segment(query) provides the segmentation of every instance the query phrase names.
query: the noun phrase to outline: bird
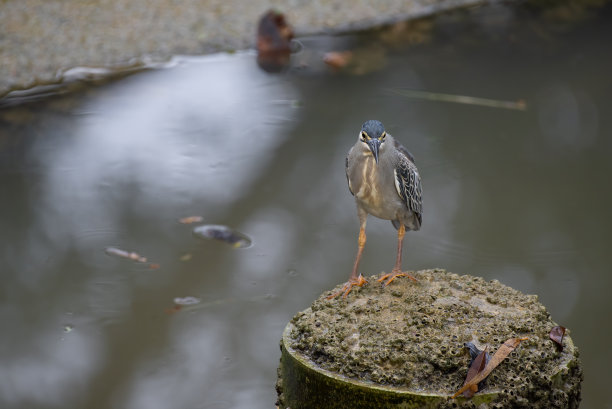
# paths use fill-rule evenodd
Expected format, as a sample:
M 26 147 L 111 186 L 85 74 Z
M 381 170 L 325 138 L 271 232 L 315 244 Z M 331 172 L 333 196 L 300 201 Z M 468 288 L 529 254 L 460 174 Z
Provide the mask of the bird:
M 360 224 L 357 253 L 350 277 L 339 292 L 332 294 L 327 298 L 334 298 L 343 293 L 344 299 L 351 291 L 354 286 L 362 286 L 368 281 L 357 272 L 366 241 L 366 224 L 368 215 L 372 215 L 381 219 L 390 220 L 397 230 L 398 240 L 396 262 L 390 273 L 384 274 L 377 280 L 385 286 L 389 285 L 395 278 L 404 276 L 416 281 L 416 278 L 401 270 L 402 249 L 405 232 L 419 230 L 422 223 L 422 190 L 421 179 L 412 154 L 386 131 L 383 124 L 377 120 L 367 120 L 362 126 L 355 144 L 351 147 L 345 160 L 346 175 L 349 189 L 355 200 Z

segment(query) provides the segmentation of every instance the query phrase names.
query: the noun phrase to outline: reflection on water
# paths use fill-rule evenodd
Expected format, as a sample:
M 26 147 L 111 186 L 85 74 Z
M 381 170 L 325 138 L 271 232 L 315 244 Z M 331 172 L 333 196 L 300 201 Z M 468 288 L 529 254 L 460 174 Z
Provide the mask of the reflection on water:
M 486 13 L 505 28 L 496 30 L 474 17 L 442 18 L 424 44 L 382 49 L 376 35 L 303 39 L 305 55 L 348 47 L 371 51 L 386 67 L 369 64 L 368 75 L 330 74 L 317 63 L 276 77 L 259 71 L 252 53 L 181 59 L 174 68 L 146 72 L 70 97 L 60 97 L 0 111 L 0 171 L 3 283 L 0 292 L 0 402 L 2 407 L 227 408 L 272 408 L 279 341 L 284 324 L 321 292 L 346 279 L 354 256 L 358 226 L 354 204 L 345 184 L 344 158 L 364 119 L 377 118 L 414 153 L 424 182 L 424 221 L 422 231 L 406 235 L 405 265 L 414 268 L 441 267 L 501 281 L 529 293 L 536 293 L 581 348 L 587 376 L 584 386 L 584 407 L 604 407 L 609 379 L 604 341 L 611 333 L 591 319 L 612 308 L 608 295 L 611 233 L 610 149 L 610 57 L 606 40 L 611 33 L 605 14 L 573 29 L 541 37 L 542 31 L 513 26 L 511 10 L 492 9 Z M 361 271 L 370 275 L 391 268 L 394 258 L 396 234 L 389 222 L 371 219 Z M 510 101 L 526 100 L 528 109 L 523 112 L 407 97 L 387 92 L 399 88 Z M 198 223 L 230 226 L 254 239 L 252 246 L 237 251 L 223 242 L 196 240 L 189 225 L 178 220 L 199 214 Z M 160 268 L 105 254 L 107 247 L 141 254 Z M 201 301 L 167 314 L 175 299 L 187 297 Z

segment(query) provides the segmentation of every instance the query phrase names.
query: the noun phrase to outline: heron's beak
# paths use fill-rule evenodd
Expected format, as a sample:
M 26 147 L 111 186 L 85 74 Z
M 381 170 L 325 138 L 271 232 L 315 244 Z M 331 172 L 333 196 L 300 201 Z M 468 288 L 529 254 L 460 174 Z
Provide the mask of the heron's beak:
M 367 143 L 374 157 L 376 163 L 378 163 L 378 156 L 380 144 L 380 140 L 376 138 L 373 138 L 369 140 L 368 139 Z

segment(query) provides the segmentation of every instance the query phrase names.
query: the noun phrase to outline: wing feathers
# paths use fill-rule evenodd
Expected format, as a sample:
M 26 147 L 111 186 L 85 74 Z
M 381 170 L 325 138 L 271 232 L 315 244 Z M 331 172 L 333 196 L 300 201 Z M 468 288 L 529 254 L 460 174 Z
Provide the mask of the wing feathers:
M 395 175 L 395 185 L 397 192 L 410 210 L 415 213 L 416 218 L 420 225 L 422 221 L 422 190 L 420 176 L 416 167 L 407 157 L 402 157 L 402 159 L 394 171 Z

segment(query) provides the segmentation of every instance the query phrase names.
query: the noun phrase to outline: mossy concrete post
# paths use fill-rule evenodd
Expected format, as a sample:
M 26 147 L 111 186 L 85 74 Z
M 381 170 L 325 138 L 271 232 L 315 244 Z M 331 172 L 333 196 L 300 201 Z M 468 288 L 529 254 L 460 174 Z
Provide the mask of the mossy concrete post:
M 387 287 L 381 287 L 373 275 L 366 286 L 354 289 L 347 298 L 326 299 L 332 292 L 324 293 L 307 309 L 297 314 L 285 328 L 281 342 L 281 361 L 277 386 L 279 408 L 303 409 L 334 408 L 492 408 L 578 408 L 582 371 L 577 349 L 568 334 L 564 338 L 562 351 L 549 337 L 550 330 L 557 325 L 534 295 L 525 295 L 494 280 L 489 282 L 469 275 L 461 276 L 436 269 L 415 272 L 416 282 L 399 278 Z M 528 337 L 489 376 L 483 389 L 470 398 L 451 396 L 463 385 L 470 359 L 464 343 L 471 342 L 482 350 L 486 345 L 492 354 L 505 340 L 515 337 Z

